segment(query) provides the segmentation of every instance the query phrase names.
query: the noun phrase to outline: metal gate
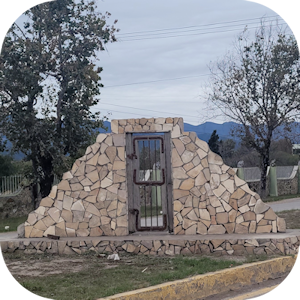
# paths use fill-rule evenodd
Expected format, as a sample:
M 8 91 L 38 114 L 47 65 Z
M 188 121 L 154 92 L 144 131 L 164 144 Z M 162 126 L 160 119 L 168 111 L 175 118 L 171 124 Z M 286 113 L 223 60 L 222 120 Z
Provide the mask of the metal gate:
M 148 133 L 150 134 L 128 133 L 126 142 L 128 187 L 129 197 L 128 201 L 129 209 L 129 232 L 142 231 L 162 231 L 167 230 L 172 231 L 172 217 L 171 198 L 170 163 L 170 154 L 166 154 L 170 151 L 170 138 L 169 133 Z

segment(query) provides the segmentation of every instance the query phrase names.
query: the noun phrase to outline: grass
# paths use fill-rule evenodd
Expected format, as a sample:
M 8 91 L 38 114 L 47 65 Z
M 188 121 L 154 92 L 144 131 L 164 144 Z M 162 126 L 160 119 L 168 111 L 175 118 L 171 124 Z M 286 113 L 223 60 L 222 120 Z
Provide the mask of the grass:
M 286 225 L 287 229 L 300 229 L 300 210 L 294 209 L 296 210 L 289 210 L 278 212 L 275 213 L 280 217 L 284 218 L 286 222 Z
M 274 202 L 283 200 L 288 199 L 296 198 L 300 198 L 300 194 L 292 194 L 294 195 L 289 195 L 273 196 L 268 196 L 267 198 L 263 199 L 261 199 L 265 202 Z
M 182 256 L 172 257 L 158 257 L 131 255 L 122 255 L 120 261 L 109 261 L 105 258 L 95 255 L 68 256 L 69 261 L 64 257 L 41 255 L 30 255 L 10 254 L 4 253 L 3 255 L 9 269 L 16 261 L 22 262 L 20 268 L 30 268 L 26 271 L 26 275 L 19 275 L 14 267 L 12 273 L 16 280 L 24 287 L 30 291 L 40 296 L 53 299 L 66 300 L 92 300 L 131 290 L 148 287 L 154 285 L 166 282 L 185 278 L 196 275 L 236 266 L 243 264 L 244 262 L 221 258 L 212 258 L 200 256 L 186 257 Z M 61 259 L 60 267 L 67 263 L 67 268 L 65 272 L 60 274 L 41 276 L 30 276 L 30 269 L 38 262 L 38 268 L 44 268 L 40 264 L 44 262 L 47 267 L 53 263 L 53 268 L 57 269 L 54 264 L 55 259 Z M 71 273 L 72 265 L 76 259 L 80 261 L 82 268 L 80 271 Z M 44 274 L 47 274 L 48 270 L 46 268 Z
M 16 231 L 18 226 L 26 221 L 28 216 L 26 214 L 26 216 L 10 218 L 0 219 L 0 232 Z M 7 230 L 6 231 L 5 226 L 9 226 L 9 229 Z

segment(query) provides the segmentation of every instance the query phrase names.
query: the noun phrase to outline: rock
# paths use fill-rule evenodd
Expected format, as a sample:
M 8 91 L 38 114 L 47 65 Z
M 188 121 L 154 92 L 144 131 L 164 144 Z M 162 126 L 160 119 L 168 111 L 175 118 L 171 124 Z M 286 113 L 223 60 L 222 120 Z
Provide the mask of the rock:
M 261 226 L 257 226 L 256 233 L 270 233 L 272 229 L 272 225 L 265 225 Z
M 270 208 L 265 212 L 264 217 L 264 219 L 268 220 L 272 220 L 272 221 L 276 220 L 277 217 L 272 208 Z
M 224 226 L 220 225 L 211 225 L 208 230 L 208 234 L 225 234 L 226 230 Z
M 120 260 L 119 255 L 117 254 L 110 254 L 112 255 L 108 255 L 107 259 L 112 260 Z
M 264 203 L 263 202 L 263 201 L 259 199 L 256 203 L 254 208 L 254 212 L 257 214 L 261 214 L 268 210 L 270 207 Z
M 286 223 L 284 219 L 279 217 L 277 217 L 277 228 L 278 232 L 286 232 Z
M 207 220 L 211 220 L 209 212 L 207 209 L 199 209 L 200 219 Z
M 217 213 L 216 216 L 216 222 L 219 224 L 223 224 L 228 223 L 228 213 L 224 212 L 220 213 Z
M 23 223 L 21 224 L 17 227 L 17 230 L 18 238 L 24 238 L 25 236 L 25 224 Z
M 189 190 L 193 188 L 195 183 L 194 179 L 190 178 L 188 179 L 183 181 L 181 185 L 180 184 L 180 189 L 183 190 Z

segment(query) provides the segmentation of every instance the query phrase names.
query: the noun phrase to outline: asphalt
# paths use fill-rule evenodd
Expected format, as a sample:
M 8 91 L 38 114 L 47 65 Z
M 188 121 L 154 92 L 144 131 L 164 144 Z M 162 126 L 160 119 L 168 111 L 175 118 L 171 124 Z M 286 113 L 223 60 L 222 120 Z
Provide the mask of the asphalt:
M 265 203 L 268 205 L 276 212 L 280 211 L 296 209 L 300 209 L 300 198 L 293 198 L 291 199 L 287 199 L 285 200 L 268 203 Z

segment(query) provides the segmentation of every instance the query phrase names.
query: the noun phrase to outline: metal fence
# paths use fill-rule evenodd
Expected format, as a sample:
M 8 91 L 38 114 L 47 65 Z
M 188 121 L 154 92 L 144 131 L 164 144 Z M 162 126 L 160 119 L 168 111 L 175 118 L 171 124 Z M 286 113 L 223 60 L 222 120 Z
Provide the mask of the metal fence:
M 23 175 L 14 175 L 10 176 L 1 176 L 0 179 L 0 196 L 9 196 L 17 194 L 22 190 L 22 187 L 21 182 L 23 181 L 24 177 Z
M 22 183 L 25 179 L 24 175 L 13 175 L 11 176 L 0 176 L 0 197 L 4 197 L 17 195 L 18 194 L 22 191 L 23 187 Z M 61 180 L 60 176 L 59 178 L 55 173 L 53 183 L 52 185 L 57 185 Z

